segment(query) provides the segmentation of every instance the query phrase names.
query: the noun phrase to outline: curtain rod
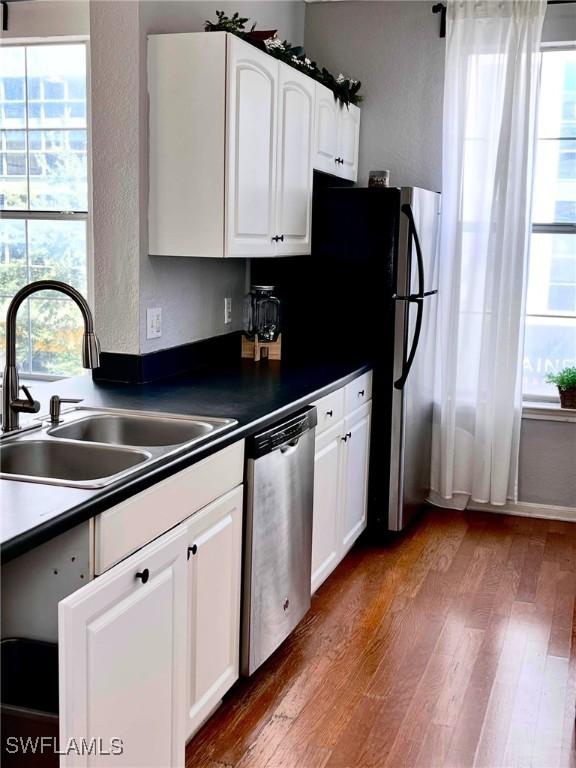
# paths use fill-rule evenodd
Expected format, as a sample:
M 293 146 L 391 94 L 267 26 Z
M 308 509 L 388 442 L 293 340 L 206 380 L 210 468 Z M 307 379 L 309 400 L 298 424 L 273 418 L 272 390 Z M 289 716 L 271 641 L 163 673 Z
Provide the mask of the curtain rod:
M 440 22 L 440 38 L 446 38 L 446 12 L 447 6 L 443 3 L 436 3 L 432 8 L 432 13 L 436 14 L 441 13 Z M 547 0 L 547 5 L 555 5 L 572 4 L 576 3 L 576 0 Z

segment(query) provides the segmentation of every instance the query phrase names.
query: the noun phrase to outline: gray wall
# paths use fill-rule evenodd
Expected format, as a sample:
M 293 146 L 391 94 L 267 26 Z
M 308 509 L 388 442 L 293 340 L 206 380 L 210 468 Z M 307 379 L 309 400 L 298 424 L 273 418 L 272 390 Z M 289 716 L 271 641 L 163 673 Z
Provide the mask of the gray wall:
M 576 422 L 549 421 L 524 418 L 522 424 L 520 451 L 519 492 L 519 499 L 526 502 L 576 508 Z M 566 5 L 547 6 L 542 39 L 546 43 L 576 42 L 576 4 Z
M 519 499 L 524 502 L 576 508 L 576 422 L 552 421 L 529 418 L 524 418 L 522 422 L 519 480 Z
M 407 0 L 374 2 L 355 1 L 333 3 L 319 2 L 307 3 L 306 10 L 305 45 L 310 56 L 336 73 L 341 71 L 362 81 L 365 100 L 362 106 L 360 145 L 359 184 L 366 184 L 369 170 L 390 169 L 392 183 L 398 185 L 414 185 L 441 191 L 442 114 L 445 42 L 439 36 L 439 17 L 431 14 L 431 3 Z M 576 41 L 576 5 L 548 6 L 543 33 L 543 41 Z
M 576 6 L 573 4 L 563 4 L 561 5 L 548 5 L 547 7 L 542 36 L 543 43 L 574 43 L 576 40 Z
M 232 331 L 241 327 L 243 295 L 245 291 L 246 265 L 244 260 L 231 261 L 148 257 L 147 224 L 148 161 L 146 57 L 148 33 L 202 31 L 205 18 L 214 18 L 216 8 L 231 11 L 236 10 L 257 20 L 260 28 L 278 28 L 281 35 L 297 42 L 304 38 L 304 5 L 300 2 L 193 2 L 189 0 L 113 0 L 90 0 L 92 87 L 94 181 L 93 185 L 96 325 L 106 351 L 137 353 L 161 349 Z M 162 306 L 163 322 L 162 338 L 146 340 L 146 308 Z M 224 326 L 224 297 L 232 297 L 233 323 Z
M 306 11 L 305 45 L 310 56 L 333 70 L 362 79 L 365 101 L 362 106 L 359 183 L 366 184 L 368 171 L 372 169 L 391 169 L 392 184 L 417 185 L 440 190 L 441 184 L 442 111 L 445 43 L 439 36 L 439 17 L 432 15 L 430 2 L 353 2 L 307 4 Z M 519 501 L 548 505 L 576 507 L 576 423 L 525 419 L 522 425 L 520 457 Z M 576 5 L 548 6 L 543 34 L 544 42 L 576 41 Z
M 9 29 L 1 33 L 2 39 L 18 38 L 71 36 L 87 36 L 89 32 L 89 0 L 45 0 L 41 3 L 36 0 L 24 0 L 11 4 L 9 8 Z
M 140 274 L 140 350 L 146 352 L 233 331 L 242 328 L 242 303 L 246 288 L 246 260 L 189 259 L 148 256 L 147 233 L 145 228 L 142 235 Z M 141 80 L 140 111 L 141 145 L 147 147 L 146 86 L 146 35 L 153 33 L 162 33 L 202 31 L 205 19 L 215 19 L 216 8 L 232 14 L 235 10 L 257 22 L 259 28 L 277 28 L 281 37 L 302 43 L 304 35 L 304 4 L 300 2 L 184 2 L 180 0 L 163 0 L 163 2 L 147 1 L 140 3 Z M 146 308 L 155 306 L 163 306 L 163 334 L 161 339 L 146 340 Z M 232 325 L 224 325 L 224 297 L 232 297 Z M 142 192 L 147 193 L 148 155 L 146 150 L 142 157 Z M 147 214 L 147 198 L 144 193 L 141 203 L 140 220 L 145 221 Z
M 405 2 L 349 2 L 308 4 L 306 8 L 305 46 L 309 55 L 332 71 L 341 72 L 360 79 L 365 100 L 362 106 L 360 141 L 359 184 L 367 184 L 368 170 L 389 168 L 393 185 L 412 185 L 439 190 L 441 185 L 442 94 L 445 42 L 438 37 L 438 17 L 432 15 L 430 2 Z

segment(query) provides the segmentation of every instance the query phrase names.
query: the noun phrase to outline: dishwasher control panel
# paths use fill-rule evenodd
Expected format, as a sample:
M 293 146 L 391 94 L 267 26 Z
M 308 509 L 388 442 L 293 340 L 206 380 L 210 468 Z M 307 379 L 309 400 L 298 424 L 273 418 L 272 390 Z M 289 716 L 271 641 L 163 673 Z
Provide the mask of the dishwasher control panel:
M 247 456 L 250 458 L 257 458 L 266 454 L 272 451 L 288 442 L 295 440 L 307 431 L 315 427 L 317 423 L 316 407 L 308 407 L 305 412 L 301 412 L 277 425 L 265 431 L 254 436 L 247 444 Z

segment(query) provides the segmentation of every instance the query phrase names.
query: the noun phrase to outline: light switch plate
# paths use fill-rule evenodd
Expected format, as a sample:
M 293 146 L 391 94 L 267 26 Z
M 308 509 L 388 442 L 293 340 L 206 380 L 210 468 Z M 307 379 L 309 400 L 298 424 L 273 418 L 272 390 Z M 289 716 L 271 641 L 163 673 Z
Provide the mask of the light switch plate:
M 162 311 L 161 307 L 147 308 L 147 339 L 153 339 L 161 337 L 162 333 Z

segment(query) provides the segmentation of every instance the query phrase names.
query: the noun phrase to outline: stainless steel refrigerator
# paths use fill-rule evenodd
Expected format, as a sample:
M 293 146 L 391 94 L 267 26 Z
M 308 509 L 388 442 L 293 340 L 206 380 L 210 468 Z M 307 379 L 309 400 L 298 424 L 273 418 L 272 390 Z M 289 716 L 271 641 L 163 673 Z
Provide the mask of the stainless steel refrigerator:
M 372 360 L 374 369 L 373 417 L 369 499 L 369 528 L 376 532 L 400 531 L 426 500 L 429 488 L 433 404 L 435 331 L 436 325 L 440 197 L 438 193 L 412 187 L 396 188 L 331 188 L 327 181 L 315 194 L 313 228 L 314 290 L 319 294 L 316 309 L 329 323 L 334 344 L 333 355 L 346 348 L 353 354 Z

